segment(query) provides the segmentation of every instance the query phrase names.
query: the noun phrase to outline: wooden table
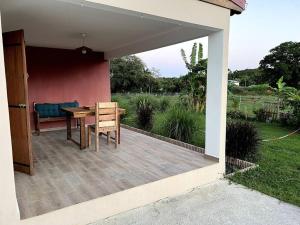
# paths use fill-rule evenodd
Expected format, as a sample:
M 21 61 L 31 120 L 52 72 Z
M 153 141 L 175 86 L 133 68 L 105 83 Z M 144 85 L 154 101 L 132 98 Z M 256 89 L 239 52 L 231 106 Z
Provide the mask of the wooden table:
M 86 132 L 85 125 L 86 127 L 85 121 L 86 117 L 91 116 L 95 116 L 95 109 L 89 109 L 85 107 L 72 107 L 68 108 L 62 108 L 61 110 L 65 112 L 66 112 L 67 135 L 67 140 L 71 140 L 80 146 L 80 149 L 84 149 L 87 147 Z M 76 141 L 72 139 L 71 122 L 72 118 L 79 119 L 80 123 L 80 141 L 79 143 Z M 125 109 L 119 108 L 118 109 L 119 118 L 118 122 L 119 136 L 120 134 L 120 115 L 125 114 Z M 120 145 L 120 138 L 118 138 L 119 142 Z

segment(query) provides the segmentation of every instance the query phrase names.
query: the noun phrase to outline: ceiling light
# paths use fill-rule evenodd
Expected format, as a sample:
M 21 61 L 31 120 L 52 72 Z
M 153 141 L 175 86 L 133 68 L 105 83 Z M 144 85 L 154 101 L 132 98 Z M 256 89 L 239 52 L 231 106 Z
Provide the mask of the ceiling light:
M 85 43 L 87 35 L 86 33 L 81 33 L 82 42 L 82 46 L 76 49 L 77 50 L 81 52 L 81 54 L 86 55 L 87 53 L 92 51 L 92 49 L 91 49 L 86 46 L 85 47 Z

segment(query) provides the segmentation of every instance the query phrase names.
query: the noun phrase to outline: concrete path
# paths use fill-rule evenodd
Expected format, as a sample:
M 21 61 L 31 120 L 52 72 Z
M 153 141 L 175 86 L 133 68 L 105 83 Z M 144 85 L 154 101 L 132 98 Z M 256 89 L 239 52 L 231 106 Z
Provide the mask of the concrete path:
M 292 205 L 281 202 L 278 200 L 255 191 L 250 190 L 240 185 L 230 184 L 227 180 L 223 180 L 192 191 L 186 194 L 179 196 L 162 200 L 158 202 L 139 208 L 94 223 L 91 225 L 216 225 L 300 225 L 300 208 Z

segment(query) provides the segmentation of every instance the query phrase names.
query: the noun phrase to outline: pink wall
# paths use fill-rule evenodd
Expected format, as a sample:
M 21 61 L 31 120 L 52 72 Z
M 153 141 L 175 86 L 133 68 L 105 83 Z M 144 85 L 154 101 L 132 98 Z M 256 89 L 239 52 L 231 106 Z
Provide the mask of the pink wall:
M 28 83 L 28 89 L 32 129 L 34 129 L 33 118 L 33 102 L 42 103 L 54 103 L 67 102 L 77 100 L 81 106 L 86 106 L 93 105 L 98 101 L 111 101 L 110 89 L 109 63 L 104 60 L 103 53 L 90 53 L 83 55 L 79 52 L 74 50 L 54 49 L 50 48 L 28 47 L 26 48 L 27 68 L 29 76 Z M 65 122 L 53 122 L 46 124 L 42 124 L 41 128 L 48 128 L 65 126 Z M 91 123 L 94 118 L 89 118 L 87 122 Z

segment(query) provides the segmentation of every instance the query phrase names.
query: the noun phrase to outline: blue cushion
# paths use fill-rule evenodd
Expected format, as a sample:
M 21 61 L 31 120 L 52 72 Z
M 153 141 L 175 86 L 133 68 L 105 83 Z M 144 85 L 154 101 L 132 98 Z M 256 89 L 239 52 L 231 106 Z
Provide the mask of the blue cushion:
M 66 108 L 79 107 L 79 106 L 78 102 L 66 102 L 64 103 L 60 103 L 59 106 L 59 116 L 64 117 L 62 116 L 66 116 L 66 113 L 60 109 L 62 108 Z
M 35 110 L 39 113 L 39 117 L 42 118 L 54 117 L 58 117 L 60 116 L 59 109 L 59 105 L 57 104 L 52 104 L 46 103 L 44 104 L 35 104 Z

